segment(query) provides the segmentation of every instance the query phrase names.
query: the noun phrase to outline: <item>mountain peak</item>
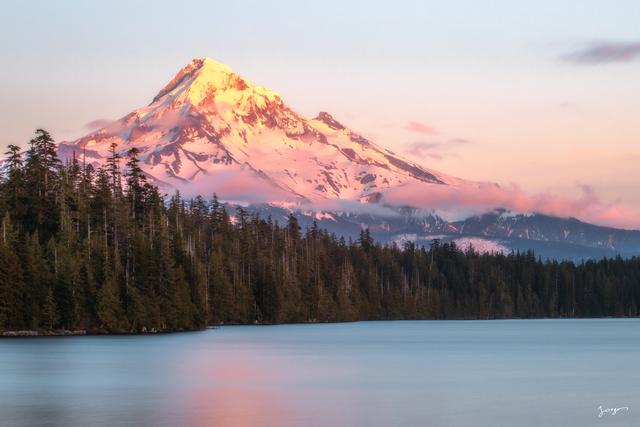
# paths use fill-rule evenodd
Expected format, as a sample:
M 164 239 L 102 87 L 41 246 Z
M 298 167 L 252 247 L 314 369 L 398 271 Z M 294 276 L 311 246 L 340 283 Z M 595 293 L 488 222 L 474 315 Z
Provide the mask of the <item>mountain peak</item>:
M 211 58 L 201 57 L 203 58 L 195 58 L 178 72 L 175 76 L 156 96 L 152 101 L 155 102 L 169 93 L 184 85 L 197 81 L 203 86 L 222 87 L 226 86 L 230 77 L 235 75 L 230 67 Z
M 225 64 L 208 57 L 195 58 L 178 72 L 171 82 L 162 89 L 151 102 L 154 103 L 169 94 L 184 92 L 193 104 L 198 104 L 211 95 L 226 92 L 231 92 L 231 97 L 236 101 L 244 91 L 271 101 L 279 99 L 279 95 L 275 92 L 261 86 L 256 86 L 241 77 Z
M 197 68 L 204 69 L 210 72 L 222 72 L 228 74 L 233 73 L 233 70 L 227 65 L 214 59 L 207 57 L 202 57 L 198 58 L 194 58 L 191 62 L 187 67 L 191 66 L 195 66 Z
M 254 84 L 237 74 L 228 66 L 210 58 L 195 58 L 182 68 L 157 95 L 151 104 L 136 110 L 108 126 L 63 147 L 66 153 L 81 152 L 98 166 L 110 156 L 111 143 L 117 144 L 120 155 L 133 146 L 140 150 L 140 158 L 144 171 L 159 185 L 180 190 L 191 195 L 216 192 L 228 198 L 234 197 L 238 200 L 297 201 L 313 201 L 333 199 L 380 201 L 381 194 L 409 184 L 428 185 L 445 183 L 451 179 L 423 168 L 380 147 L 353 132 L 326 112 L 320 112 L 316 118 L 310 120 L 290 109 L 276 92 Z

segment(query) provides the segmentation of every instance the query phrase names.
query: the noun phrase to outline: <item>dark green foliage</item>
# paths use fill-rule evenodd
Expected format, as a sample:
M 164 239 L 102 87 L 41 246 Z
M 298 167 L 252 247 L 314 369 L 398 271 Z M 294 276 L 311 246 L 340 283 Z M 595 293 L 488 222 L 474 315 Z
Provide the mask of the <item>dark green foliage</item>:
M 280 226 L 269 218 L 260 218 L 239 207 L 232 217 L 214 195 L 210 203 L 200 197 L 186 202 L 178 193 L 167 202 L 145 179 L 134 148 L 128 152 L 126 167 L 122 172 L 114 146 L 105 168 L 96 169 L 74 157 L 66 166 L 59 163 L 51 136 L 39 129 L 26 154 L 24 163 L 17 147 L 9 147 L 0 186 L 0 330 L 30 328 L 102 328 L 113 331 L 169 330 L 198 329 L 209 323 L 255 323 L 345 321 L 363 319 L 483 319 L 525 317 L 637 316 L 640 304 L 640 259 L 609 259 L 577 265 L 569 262 L 540 262 L 533 254 L 483 255 L 435 241 L 430 248 L 419 248 L 409 242 L 402 247 L 376 243 L 365 229 L 356 242 L 348 242 L 314 226 L 303 231 L 292 214 Z
M 176 216 L 169 217 L 169 211 L 156 188 L 149 185 L 140 167 L 135 149 L 129 150 L 125 172 L 120 170 L 120 159 L 113 148 L 105 168 L 96 170 L 75 157 L 65 166 L 57 158 L 55 142 L 46 131 L 38 130 L 30 143 L 25 162 L 16 146 L 9 147 L 0 182 L 0 216 L 3 220 L 0 241 L 0 329 L 104 328 L 108 330 L 177 329 L 194 329 L 203 327 L 207 318 L 203 290 L 191 289 L 203 282 L 194 280 L 196 265 L 184 257 L 183 240 L 175 231 Z M 122 177 L 126 178 L 126 188 L 122 187 Z
M 42 310 L 42 314 L 44 321 L 44 326 L 48 329 L 52 329 L 56 326 L 58 326 L 58 322 L 59 316 L 58 307 L 55 300 L 53 292 L 50 287 L 47 292 Z
M 21 266 L 16 251 L 16 236 L 8 213 L 6 213 L 0 226 L 0 330 L 15 327 L 23 324 L 24 319 L 22 317 L 24 310 L 23 304 L 24 292 L 24 284 Z
M 109 330 L 113 330 L 120 329 L 126 325 L 126 321 L 121 304 L 121 299 L 119 295 L 118 288 L 111 276 L 108 276 L 98 292 L 97 301 L 97 315 L 101 326 Z

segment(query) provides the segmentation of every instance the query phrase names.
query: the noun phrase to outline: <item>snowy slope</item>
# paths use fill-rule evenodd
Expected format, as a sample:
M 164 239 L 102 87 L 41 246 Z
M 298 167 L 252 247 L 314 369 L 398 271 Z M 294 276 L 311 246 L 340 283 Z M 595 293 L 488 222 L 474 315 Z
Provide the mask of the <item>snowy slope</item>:
M 198 194 L 207 196 L 217 191 L 223 198 L 248 201 L 289 202 L 313 202 L 330 199 L 357 201 L 379 201 L 382 192 L 410 183 L 427 186 L 442 185 L 458 186 L 475 184 L 432 171 L 380 147 L 349 129 L 324 112 L 310 120 L 289 109 L 278 94 L 266 88 L 254 85 L 233 72 L 228 66 L 207 58 L 195 59 L 178 73 L 172 81 L 160 91 L 150 104 L 91 134 L 72 142 L 60 144 L 60 155 L 67 158 L 74 153 L 98 165 L 105 161 L 112 143 L 117 145 L 116 151 L 123 155 L 132 147 L 140 148 L 144 171 L 166 191 L 180 190 L 189 197 Z
M 386 208 L 386 212 L 348 212 L 308 211 L 264 205 L 249 206 L 250 211 L 283 223 L 287 221 L 288 213 L 293 212 L 304 229 L 312 226 L 313 220 L 322 228 L 346 238 L 357 239 L 361 229 L 368 228 L 377 241 L 401 245 L 408 240 L 420 246 L 429 246 L 434 238 L 444 242 L 454 242 L 464 249 L 472 245 L 477 252 L 503 252 L 535 250 L 536 255 L 545 259 L 568 260 L 579 262 L 586 259 L 597 259 L 619 255 L 623 257 L 640 256 L 640 231 L 623 230 L 584 223 L 574 218 L 561 218 L 538 214 L 515 214 L 502 210 L 498 210 L 459 221 L 448 221 L 426 210 L 407 208 Z M 229 212 L 235 213 L 234 207 L 229 205 Z
M 75 155 L 99 166 L 105 162 L 113 143 L 122 157 L 134 146 L 141 151 L 142 168 L 156 184 L 169 194 L 178 189 L 186 196 L 218 194 L 223 200 L 253 204 L 258 211 L 275 216 L 294 209 L 304 225 L 314 219 L 324 227 L 341 235 L 356 237 L 361 227 L 369 228 L 379 240 L 388 242 L 408 239 L 427 244 L 437 235 L 464 245 L 482 246 L 490 251 L 533 248 L 552 257 L 575 259 L 619 253 L 640 254 L 640 233 L 594 226 L 571 219 L 556 218 L 543 215 L 516 215 L 503 211 L 495 211 L 458 221 L 446 221 L 429 211 L 389 205 L 400 192 L 432 197 L 440 190 L 469 190 L 481 198 L 487 188 L 496 184 L 470 182 L 427 169 L 375 144 L 354 132 L 323 111 L 312 120 L 292 111 L 274 91 L 253 84 L 234 73 L 228 66 L 203 57 L 190 62 L 157 95 L 148 106 L 136 110 L 106 127 L 77 140 L 59 144 L 59 154 L 64 159 Z

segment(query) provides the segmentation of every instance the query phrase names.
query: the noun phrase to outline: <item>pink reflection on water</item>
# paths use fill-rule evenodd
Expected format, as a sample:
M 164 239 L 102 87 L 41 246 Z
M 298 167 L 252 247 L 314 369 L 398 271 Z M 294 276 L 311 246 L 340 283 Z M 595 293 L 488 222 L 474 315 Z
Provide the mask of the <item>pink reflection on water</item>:
M 385 402 L 376 400 L 362 385 L 367 382 L 359 368 L 361 360 L 337 353 L 328 354 L 309 349 L 298 341 L 308 338 L 295 335 L 295 329 L 289 332 L 286 338 L 276 335 L 276 339 L 264 343 L 261 335 L 273 331 L 269 329 L 260 329 L 260 335 L 253 328 L 237 329 L 230 328 L 211 333 L 212 341 L 193 348 L 181 354 L 179 363 L 173 364 L 175 383 L 172 393 L 181 424 L 191 426 L 250 426 L 273 427 L 303 426 L 312 427 L 360 424 L 373 424 L 379 414 L 387 412 Z M 376 411 L 361 411 L 363 407 L 373 403 Z M 243 339 L 239 342 L 237 336 L 241 331 Z
M 191 401 L 189 405 L 190 409 L 186 417 L 187 425 L 196 427 L 203 426 L 217 426 L 244 427 L 265 425 L 270 426 L 294 426 L 295 424 L 287 412 L 284 394 L 271 390 L 264 390 L 245 388 L 202 388 L 193 390 L 189 397 Z
M 295 405 L 290 400 L 290 394 L 283 390 L 289 382 L 295 380 L 294 370 L 290 371 L 270 364 L 256 355 L 252 355 L 245 351 L 227 351 L 214 353 L 194 354 L 182 367 L 181 374 L 185 376 L 190 384 L 185 391 L 184 404 L 187 413 L 185 417 L 186 425 L 197 427 L 202 426 L 227 426 L 231 427 L 260 426 L 279 426 L 286 427 L 296 425 L 292 411 Z

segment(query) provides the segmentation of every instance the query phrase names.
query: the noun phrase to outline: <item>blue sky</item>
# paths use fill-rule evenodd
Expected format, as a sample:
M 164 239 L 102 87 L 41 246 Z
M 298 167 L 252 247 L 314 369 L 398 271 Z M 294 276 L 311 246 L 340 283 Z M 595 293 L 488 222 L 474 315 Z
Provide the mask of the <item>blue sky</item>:
M 310 117 L 327 110 L 344 123 L 388 147 L 437 170 L 467 178 L 517 184 L 527 191 L 551 191 L 579 198 L 586 187 L 606 203 L 617 203 L 640 212 L 640 179 L 635 169 L 640 159 L 640 132 L 636 122 L 640 112 L 640 54 L 633 50 L 640 41 L 640 2 L 636 1 L 331 1 L 313 2 L 291 1 L 9 1 L 5 1 L 0 19 L 1 96 L 0 105 L 1 144 L 25 144 L 36 127 L 47 127 L 59 140 L 77 137 L 87 132 L 86 124 L 97 119 L 115 119 L 145 104 L 193 57 L 208 56 L 228 64 L 244 77 L 278 91 L 291 107 Z M 435 129 L 433 133 L 422 133 L 407 125 L 413 121 Z M 609 47 L 621 56 L 608 57 Z

